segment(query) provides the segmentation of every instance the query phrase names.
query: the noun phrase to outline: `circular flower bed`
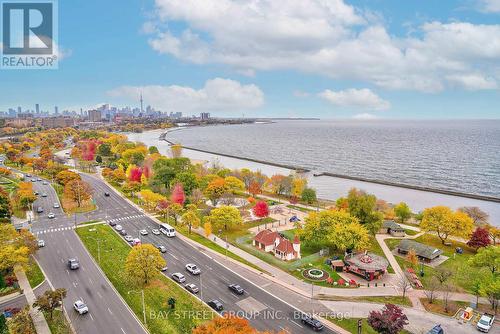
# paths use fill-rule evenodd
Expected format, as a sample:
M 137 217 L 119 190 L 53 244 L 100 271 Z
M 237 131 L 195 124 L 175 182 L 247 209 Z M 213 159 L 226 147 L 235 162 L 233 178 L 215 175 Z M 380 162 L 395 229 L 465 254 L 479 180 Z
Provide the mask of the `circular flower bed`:
M 320 269 L 314 268 L 310 269 L 306 269 L 302 271 L 302 275 L 306 278 L 312 280 L 319 281 L 323 281 L 329 278 L 329 274 L 326 272 Z

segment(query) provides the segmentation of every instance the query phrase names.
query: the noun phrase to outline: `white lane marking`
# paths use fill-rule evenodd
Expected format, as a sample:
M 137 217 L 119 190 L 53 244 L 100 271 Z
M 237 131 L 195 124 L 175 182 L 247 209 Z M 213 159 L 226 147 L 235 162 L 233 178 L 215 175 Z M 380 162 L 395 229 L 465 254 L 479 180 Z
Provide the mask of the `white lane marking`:
M 110 309 L 109 306 L 107 309 L 110 314 L 113 315 L 113 313 Z
M 217 298 L 224 303 L 227 303 L 221 298 Z
M 174 259 L 178 260 L 178 259 L 174 254 L 170 254 Z
M 92 321 L 94 321 L 94 318 L 93 318 L 91 313 L 89 313 L 90 318 L 91 316 Z
M 78 283 L 74 282 L 72 283 L 75 288 L 77 288 L 77 284 Z
M 67 274 L 69 275 L 69 270 L 66 269 Z
M 126 333 L 123 328 L 120 328 L 122 332 L 122 333 L 126 334 Z
M 102 296 L 98 291 L 97 294 L 99 297 L 100 298 L 102 299 Z
M 89 278 L 90 285 L 91 284 L 93 284 L 93 282 L 91 278 Z
M 291 319 L 289 320 L 296 325 L 301 328 L 302 328 L 304 327 L 295 321 Z

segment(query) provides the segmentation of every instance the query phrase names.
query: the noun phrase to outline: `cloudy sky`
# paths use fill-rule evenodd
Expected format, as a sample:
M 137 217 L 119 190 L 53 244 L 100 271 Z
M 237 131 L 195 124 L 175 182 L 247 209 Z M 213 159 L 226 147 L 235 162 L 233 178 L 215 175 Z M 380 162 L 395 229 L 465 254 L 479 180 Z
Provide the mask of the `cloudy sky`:
M 40 102 L 42 109 L 90 107 L 102 103 L 137 106 L 141 91 L 146 103 L 165 111 L 180 111 L 192 115 L 206 110 L 217 116 L 308 117 L 370 119 L 378 118 L 500 118 L 500 0 L 276 0 L 157 0 L 127 1 L 117 7 L 116 2 L 89 0 L 74 2 L 59 2 L 59 44 L 65 55 L 56 71 L 0 71 L 0 110 L 19 106 L 32 109 Z

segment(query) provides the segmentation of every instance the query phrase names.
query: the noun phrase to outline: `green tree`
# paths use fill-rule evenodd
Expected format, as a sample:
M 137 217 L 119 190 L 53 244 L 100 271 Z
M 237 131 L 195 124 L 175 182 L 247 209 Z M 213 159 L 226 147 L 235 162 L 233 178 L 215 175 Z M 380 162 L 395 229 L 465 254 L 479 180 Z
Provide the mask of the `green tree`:
M 127 257 L 125 265 L 126 272 L 130 278 L 144 285 L 146 285 L 155 277 L 159 274 L 159 269 L 160 269 L 166 266 L 166 262 L 157 248 L 150 244 L 142 244 L 133 247 Z
M 101 164 L 103 160 L 102 157 L 103 156 L 97 155 L 96 154 L 95 161 L 100 164 L 100 162 Z
M 111 145 L 108 143 L 104 143 L 100 145 L 99 146 L 97 150 L 97 154 L 101 156 L 111 156 L 112 154 Z
M 469 259 L 469 265 L 476 268 L 480 268 L 484 267 L 489 269 L 492 274 L 497 274 L 500 267 L 500 247 L 491 245 L 492 246 L 484 247 L 480 248 L 477 252 L 473 257 Z
M 324 210 L 319 212 L 312 212 L 306 217 L 304 226 L 300 233 L 302 238 L 309 244 L 313 244 L 321 246 L 327 246 L 330 242 L 331 236 L 336 226 L 353 224 L 358 222 L 356 218 L 345 212 L 341 211 Z
M 394 207 L 394 211 L 395 215 L 399 218 L 399 222 L 403 224 L 410 218 L 412 213 L 409 207 L 406 203 L 402 202 L 401 202 Z
M 197 188 L 199 184 L 198 182 L 195 174 L 191 172 L 182 172 L 177 174 L 171 184 L 174 185 L 178 183 L 181 183 L 183 187 L 184 191 L 187 196 L 189 196 L 192 194 L 193 190 Z
M 150 146 L 148 150 L 150 155 L 151 154 L 159 153 L 159 151 L 157 147 L 155 146 Z
M 354 188 L 349 191 L 347 199 L 350 214 L 358 218 L 360 223 L 367 226 L 368 229 L 373 233 L 374 233 L 380 229 L 383 219 L 383 213 L 376 211 L 376 205 L 377 199 L 374 195 L 368 194 L 362 191 L 358 191 L 358 190 Z
M 12 207 L 9 195 L 3 188 L 4 187 L 0 187 L 0 219 L 10 221 L 10 220 L 12 213 Z
M 221 206 L 221 207 L 213 209 L 210 213 L 206 218 L 206 221 L 210 223 L 214 229 L 221 229 L 222 227 L 226 230 L 231 229 L 232 227 L 241 225 L 243 222 L 241 215 L 238 209 L 234 207 L 230 206 Z
M 495 314 L 497 313 L 500 297 L 500 280 L 497 275 L 492 275 L 492 276 L 484 280 L 481 286 L 481 294 L 487 298 L 490 303 L 491 307 Z
M 26 306 L 11 319 L 8 324 L 9 334 L 36 334 L 31 317 L 29 313 L 29 306 Z
M 463 238 L 468 238 L 472 232 L 473 228 L 473 221 L 468 215 L 460 211 L 453 212 L 449 207 L 441 206 L 435 206 L 437 207 L 428 208 L 424 210 L 420 227 L 423 231 L 436 233 L 444 245 L 449 236 L 453 236 Z
M 39 296 L 34 302 L 33 307 L 37 307 L 41 310 L 50 314 L 50 319 L 53 319 L 53 311 L 62 304 L 63 299 L 67 296 L 67 290 L 63 288 L 59 288 L 55 290 L 49 290 L 45 291 L 43 295 Z
M 303 201 L 310 205 L 316 202 L 317 201 L 316 192 L 314 189 L 310 188 L 305 188 L 302 192 L 301 197 L 302 201 Z

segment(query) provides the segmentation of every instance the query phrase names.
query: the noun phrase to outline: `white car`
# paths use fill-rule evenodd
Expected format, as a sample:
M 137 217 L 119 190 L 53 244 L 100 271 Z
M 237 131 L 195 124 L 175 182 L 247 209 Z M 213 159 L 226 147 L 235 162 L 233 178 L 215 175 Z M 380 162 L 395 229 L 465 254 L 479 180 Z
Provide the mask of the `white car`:
M 171 275 L 172 279 L 179 283 L 182 283 L 186 281 L 184 280 L 186 280 L 184 275 L 180 273 L 176 272 L 178 273 L 174 273 Z
M 479 320 L 476 326 L 477 329 L 482 332 L 488 333 L 492 327 L 493 324 L 495 319 L 495 316 L 491 314 L 485 313 L 484 313 Z
M 45 244 L 44 240 L 40 240 L 42 239 L 38 240 L 38 247 L 44 247 L 45 245 Z
M 144 229 L 139 231 L 141 235 L 148 235 L 148 231 Z
M 73 306 L 76 311 L 81 315 L 89 312 L 87 305 L 82 301 L 80 300 L 77 300 L 74 304 Z
M 160 231 L 157 229 L 152 229 L 152 233 L 155 235 L 160 235 Z
M 120 231 L 123 230 L 123 227 L 120 225 L 116 225 L 115 228 L 116 231 Z
M 127 242 L 132 242 L 133 241 L 133 237 L 129 235 L 128 235 L 124 237 Z
M 51 219 L 55 218 L 55 214 L 53 213 L 49 213 L 48 216 L 49 219 Z
M 187 271 L 194 275 L 198 275 L 202 272 L 201 271 L 195 264 L 187 264 L 185 267 Z
M 60 207 L 59 203 L 54 203 L 53 206 L 53 208 L 60 208 Z

